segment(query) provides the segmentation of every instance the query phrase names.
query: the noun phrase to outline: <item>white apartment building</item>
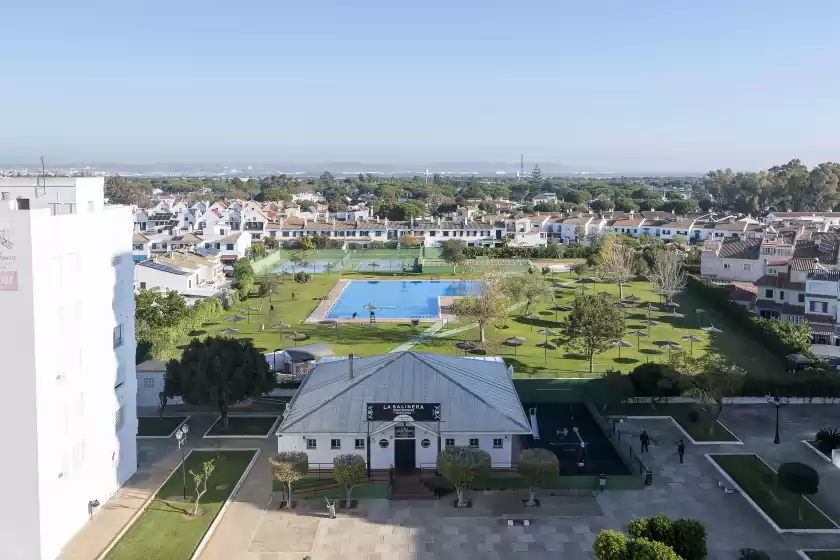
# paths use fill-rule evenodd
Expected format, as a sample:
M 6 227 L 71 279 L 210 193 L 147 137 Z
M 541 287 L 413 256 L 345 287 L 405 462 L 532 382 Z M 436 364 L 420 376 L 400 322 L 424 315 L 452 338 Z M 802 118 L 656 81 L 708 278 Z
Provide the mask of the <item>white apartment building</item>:
M 136 471 L 136 392 L 131 209 L 104 206 L 104 178 L 0 178 L 0 314 L 0 352 L 3 356 L 4 390 L 11 396 L 0 409 L 0 421 L 9 428 L 5 433 L 6 460 L 0 461 L 0 478 L 7 482 L 0 519 L 0 558 L 7 560 L 52 560 L 67 542 L 88 520 L 94 503 L 104 504 Z

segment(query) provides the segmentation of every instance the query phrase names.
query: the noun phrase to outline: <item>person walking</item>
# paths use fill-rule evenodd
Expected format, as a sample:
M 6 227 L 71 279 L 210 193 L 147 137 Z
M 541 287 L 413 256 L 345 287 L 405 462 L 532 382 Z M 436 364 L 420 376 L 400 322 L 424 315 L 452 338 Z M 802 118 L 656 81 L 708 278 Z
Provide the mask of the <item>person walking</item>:
M 677 444 L 677 450 L 675 454 L 679 455 L 679 460 L 680 464 L 683 464 L 684 460 L 685 447 L 684 440 L 680 439 Z
M 643 430 L 639 436 L 641 444 L 641 452 L 645 452 L 649 451 L 649 447 L 650 437 L 646 430 Z

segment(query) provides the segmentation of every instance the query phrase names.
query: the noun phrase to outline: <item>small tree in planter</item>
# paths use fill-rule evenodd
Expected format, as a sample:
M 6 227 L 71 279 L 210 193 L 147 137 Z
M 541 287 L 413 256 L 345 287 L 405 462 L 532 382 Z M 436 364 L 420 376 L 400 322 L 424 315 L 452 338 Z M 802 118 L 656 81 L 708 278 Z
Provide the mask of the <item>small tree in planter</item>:
M 202 462 L 202 472 L 196 473 L 192 470 L 188 471 L 193 478 L 196 494 L 193 509 L 190 515 L 194 517 L 199 515 L 200 511 L 200 500 L 207 491 L 207 483 L 215 468 L 214 460 L 210 460 Z
M 294 452 L 282 452 L 274 456 L 269 459 L 269 465 L 272 477 L 276 481 L 286 484 L 287 494 L 287 498 L 285 501 L 285 507 L 292 508 L 292 483 L 304 478 L 308 472 L 308 455 L 304 452 Z
M 623 533 L 615 530 L 602 529 L 596 537 L 593 547 L 594 554 L 598 560 L 625 560 L 627 557 L 627 539 Z
M 547 449 L 537 448 L 523 450 L 519 457 L 518 468 L 519 472 L 527 481 L 529 485 L 529 498 L 526 503 L 526 507 L 533 507 L 538 505 L 535 495 L 536 487 L 543 488 L 556 481 L 559 476 L 559 461 L 556 455 Z
M 353 507 L 351 500 L 351 495 L 353 487 L 364 482 L 365 478 L 365 460 L 361 455 L 353 454 L 342 454 L 334 458 L 333 463 L 333 472 L 336 482 L 345 487 L 346 497 L 346 502 L 342 507 L 349 508 Z
M 832 450 L 840 448 L 840 430 L 833 428 L 822 428 L 816 433 L 815 440 L 817 446 L 820 451 L 829 456 L 831 455 Z
M 786 490 L 798 496 L 800 500 L 798 507 L 798 517 L 801 522 L 803 519 L 801 503 L 805 495 L 812 495 L 817 493 L 819 484 L 819 475 L 816 470 L 809 466 L 799 462 L 783 463 L 779 468 L 777 474 L 777 481 L 779 485 Z
M 463 508 L 469 505 L 464 499 L 464 493 L 473 483 L 476 478 L 488 475 L 491 468 L 491 459 L 488 453 L 480 449 L 454 446 L 447 448 L 437 455 L 437 471 L 455 487 L 457 496 L 456 507 Z

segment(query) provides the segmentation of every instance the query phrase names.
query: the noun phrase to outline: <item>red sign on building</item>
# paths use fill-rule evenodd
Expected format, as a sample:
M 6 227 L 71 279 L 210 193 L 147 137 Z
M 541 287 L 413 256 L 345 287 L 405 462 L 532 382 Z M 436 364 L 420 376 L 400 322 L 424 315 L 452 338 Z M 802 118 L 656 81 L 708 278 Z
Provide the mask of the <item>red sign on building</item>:
M 13 270 L 6 270 L 0 269 L 0 291 L 18 291 L 18 280 L 17 271 Z

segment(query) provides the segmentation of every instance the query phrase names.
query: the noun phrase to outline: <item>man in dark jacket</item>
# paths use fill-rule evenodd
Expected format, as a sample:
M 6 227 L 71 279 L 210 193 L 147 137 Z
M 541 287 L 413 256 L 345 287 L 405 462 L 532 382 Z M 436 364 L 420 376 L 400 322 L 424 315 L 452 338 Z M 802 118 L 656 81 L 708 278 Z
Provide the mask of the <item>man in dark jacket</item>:
M 647 452 L 649 447 L 650 437 L 646 430 L 643 430 L 640 434 L 639 438 L 641 443 L 641 452 Z

